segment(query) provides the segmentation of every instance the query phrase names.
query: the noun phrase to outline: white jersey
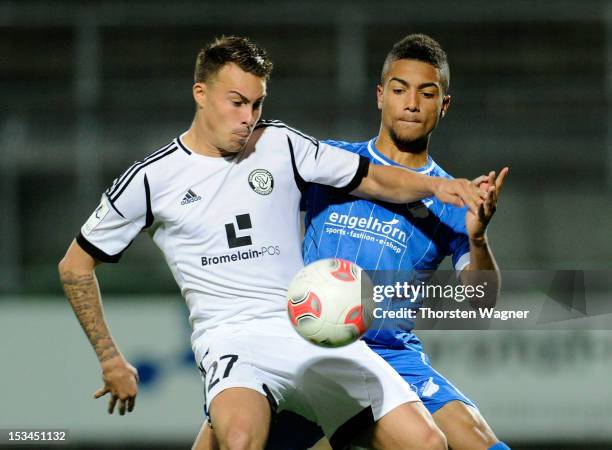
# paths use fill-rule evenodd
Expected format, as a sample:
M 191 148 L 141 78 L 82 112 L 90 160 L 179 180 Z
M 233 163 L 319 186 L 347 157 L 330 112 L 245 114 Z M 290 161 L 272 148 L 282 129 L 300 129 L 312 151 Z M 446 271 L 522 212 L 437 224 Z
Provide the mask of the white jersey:
M 367 172 L 368 161 L 355 154 L 326 145 L 278 121 L 262 121 L 257 126 L 246 148 L 234 157 L 208 157 L 194 152 L 185 146 L 180 137 L 131 167 L 104 193 L 100 204 L 82 228 L 77 240 L 80 246 L 98 261 L 116 262 L 138 233 L 146 229 L 163 253 L 189 308 L 194 340 L 206 331 L 225 324 L 247 324 L 253 321 L 270 332 L 277 328 L 285 332 L 289 323 L 286 312 L 286 290 L 292 278 L 302 266 L 299 200 L 306 183 L 313 182 L 353 190 Z

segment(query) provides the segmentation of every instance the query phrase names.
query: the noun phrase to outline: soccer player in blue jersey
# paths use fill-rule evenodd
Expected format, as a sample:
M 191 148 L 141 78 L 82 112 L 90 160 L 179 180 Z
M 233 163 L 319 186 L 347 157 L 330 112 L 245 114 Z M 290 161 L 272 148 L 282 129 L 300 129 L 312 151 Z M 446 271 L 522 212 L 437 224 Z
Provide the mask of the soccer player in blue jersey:
M 489 195 L 477 215 L 462 208 L 446 205 L 434 198 L 427 199 L 406 205 L 396 205 L 360 199 L 320 185 L 310 186 L 306 201 L 306 231 L 303 247 L 305 264 L 323 258 L 338 257 L 355 262 L 366 270 L 391 270 L 395 271 L 436 270 L 443 259 L 450 254 L 454 267 L 463 283 L 474 283 L 479 271 L 490 271 L 494 282 L 499 283 L 499 270 L 488 243 L 485 230 L 495 211 L 498 196 L 509 169 L 505 168 L 497 176 L 494 172 L 475 180 Z M 366 157 L 374 164 L 402 167 L 432 176 L 451 177 L 431 158 L 429 150 L 431 133 L 450 108 L 449 67 L 445 53 L 436 41 L 426 35 L 412 34 L 396 43 L 385 59 L 377 92 L 378 109 L 382 112 L 379 135 L 369 141 L 354 143 L 331 141 L 327 142 Z M 384 358 L 416 390 L 453 450 L 499 450 L 509 448 L 498 440 L 472 401 L 431 366 L 418 338 L 411 330 L 413 324 L 405 324 L 403 329 L 372 329 L 363 337 L 373 350 Z

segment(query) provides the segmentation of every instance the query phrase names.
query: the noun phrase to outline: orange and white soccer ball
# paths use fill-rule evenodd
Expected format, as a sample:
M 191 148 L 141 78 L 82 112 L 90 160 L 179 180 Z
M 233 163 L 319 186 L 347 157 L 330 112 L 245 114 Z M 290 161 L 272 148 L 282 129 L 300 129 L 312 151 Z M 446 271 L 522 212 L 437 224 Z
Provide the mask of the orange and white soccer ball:
M 366 332 L 372 321 L 373 308 L 372 291 L 372 284 L 368 275 L 357 265 L 345 260 L 336 258 L 319 260 L 304 267 L 293 279 L 288 288 L 288 312 L 290 320 L 297 332 L 306 339 L 315 344 L 326 347 L 339 347 L 354 342 Z

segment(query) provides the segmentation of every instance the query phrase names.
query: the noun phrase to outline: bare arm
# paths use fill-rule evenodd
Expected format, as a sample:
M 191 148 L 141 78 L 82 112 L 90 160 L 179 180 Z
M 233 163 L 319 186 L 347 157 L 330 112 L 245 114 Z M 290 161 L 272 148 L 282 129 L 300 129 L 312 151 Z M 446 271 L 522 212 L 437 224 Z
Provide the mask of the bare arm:
M 97 262 L 79 247 L 74 240 L 64 258 L 59 265 L 60 279 L 63 286 L 64 292 L 74 311 L 97 356 L 100 363 L 107 361 L 115 357 L 119 356 L 119 352 L 110 334 L 104 318 L 99 289 L 94 270 Z
M 501 285 L 501 276 L 500 271 L 489 245 L 487 238 L 483 237 L 482 239 L 474 240 L 470 239 L 470 262 L 460 274 L 461 284 L 477 286 L 486 282 L 485 295 L 482 299 L 473 299 L 470 303 L 474 308 L 483 307 L 493 307 L 496 305 Z
M 113 340 L 105 320 L 103 310 L 100 293 L 94 270 L 97 262 L 73 240 L 64 258 L 59 263 L 60 279 L 66 296 L 71 305 L 74 312 L 91 344 L 101 365 L 105 386 L 94 394 L 96 399 L 110 392 L 109 413 L 113 412 L 116 402 L 120 400 L 119 413 L 123 415 L 126 409 L 131 412 L 134 406 L 137 389 L 137 372 L 122 356 Z
M 483 201 L 485 194 L 470 181 L 465 179 L 449 179 L 424 175 L 400 168 L 370 164 L 367 175 L 351 194 L 368 199 L 376 199 L 393 203 L 410 203 L 434 195 L 441 201 L 461 207 L 466 206 L 472 211 L 476 212 Z
M 471 304 L 475 307 L 494 307 L 497 301 L 501 285 L 501 274 L 497 263 L 495 259 L 486 236 L 486 229 L 496 210 L 498 200 L 505 178 L 508 173 L 508 168 L 503 168 L 496 178 L 495 172 L 490 172 L 488 176 L 480 177 L 473 182 L 487 193 L 485 201 L 479 209 L 477 215 L 470 212 L 466 213 L 466 226 L 469 238 L 470 254 L 470 264 L 460 273 L 460 278 L 463 284 L 472 285 L 487 283 L 485 297 L 481 299 L 475 299 Z

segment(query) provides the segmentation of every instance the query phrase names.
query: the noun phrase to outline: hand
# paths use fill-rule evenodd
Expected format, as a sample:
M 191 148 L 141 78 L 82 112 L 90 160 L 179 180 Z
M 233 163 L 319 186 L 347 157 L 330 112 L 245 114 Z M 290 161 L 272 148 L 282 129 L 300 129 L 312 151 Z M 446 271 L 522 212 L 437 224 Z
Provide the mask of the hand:
M 485 200 L 476 213 L 471 210 L 466 213 L 466 226 L 469 238 L 474 241 L 484 239 L 484 234 L 487 226 L 495 212 L 498 199 L 506 177 L 509 171 L 508 167 L 504 167 L 496 178 L 496 174 L 493 170 L 489 174 L 476 178 L 472 183 L 479 188 L 486 196 Z
M 109 414 L 113 414 L 117 401 L 119 401 L 119 406 L 118 410 L 120 415 L 124 415 L 126 411 L 126 406 L 128 412 L 132 412 L 134 408 L 137 392 L 138 374 L 136 369 L 131 365 L 121 356 L 117 356 L 102 363 L 103 376 L 104 386 L 94 394 L 94 398 L 99 398 L 109 393 L 111 394 L 108 410 Z
M 486 193 L 481 190 L 472 182 L 466 179 L 455 179 L 437 178 L 433 191 L 435 196 L 441 201 L 445 203 L 449 203 L 459 207 L 467 206 L 470 211 L 476 214 L 486 198 Z

